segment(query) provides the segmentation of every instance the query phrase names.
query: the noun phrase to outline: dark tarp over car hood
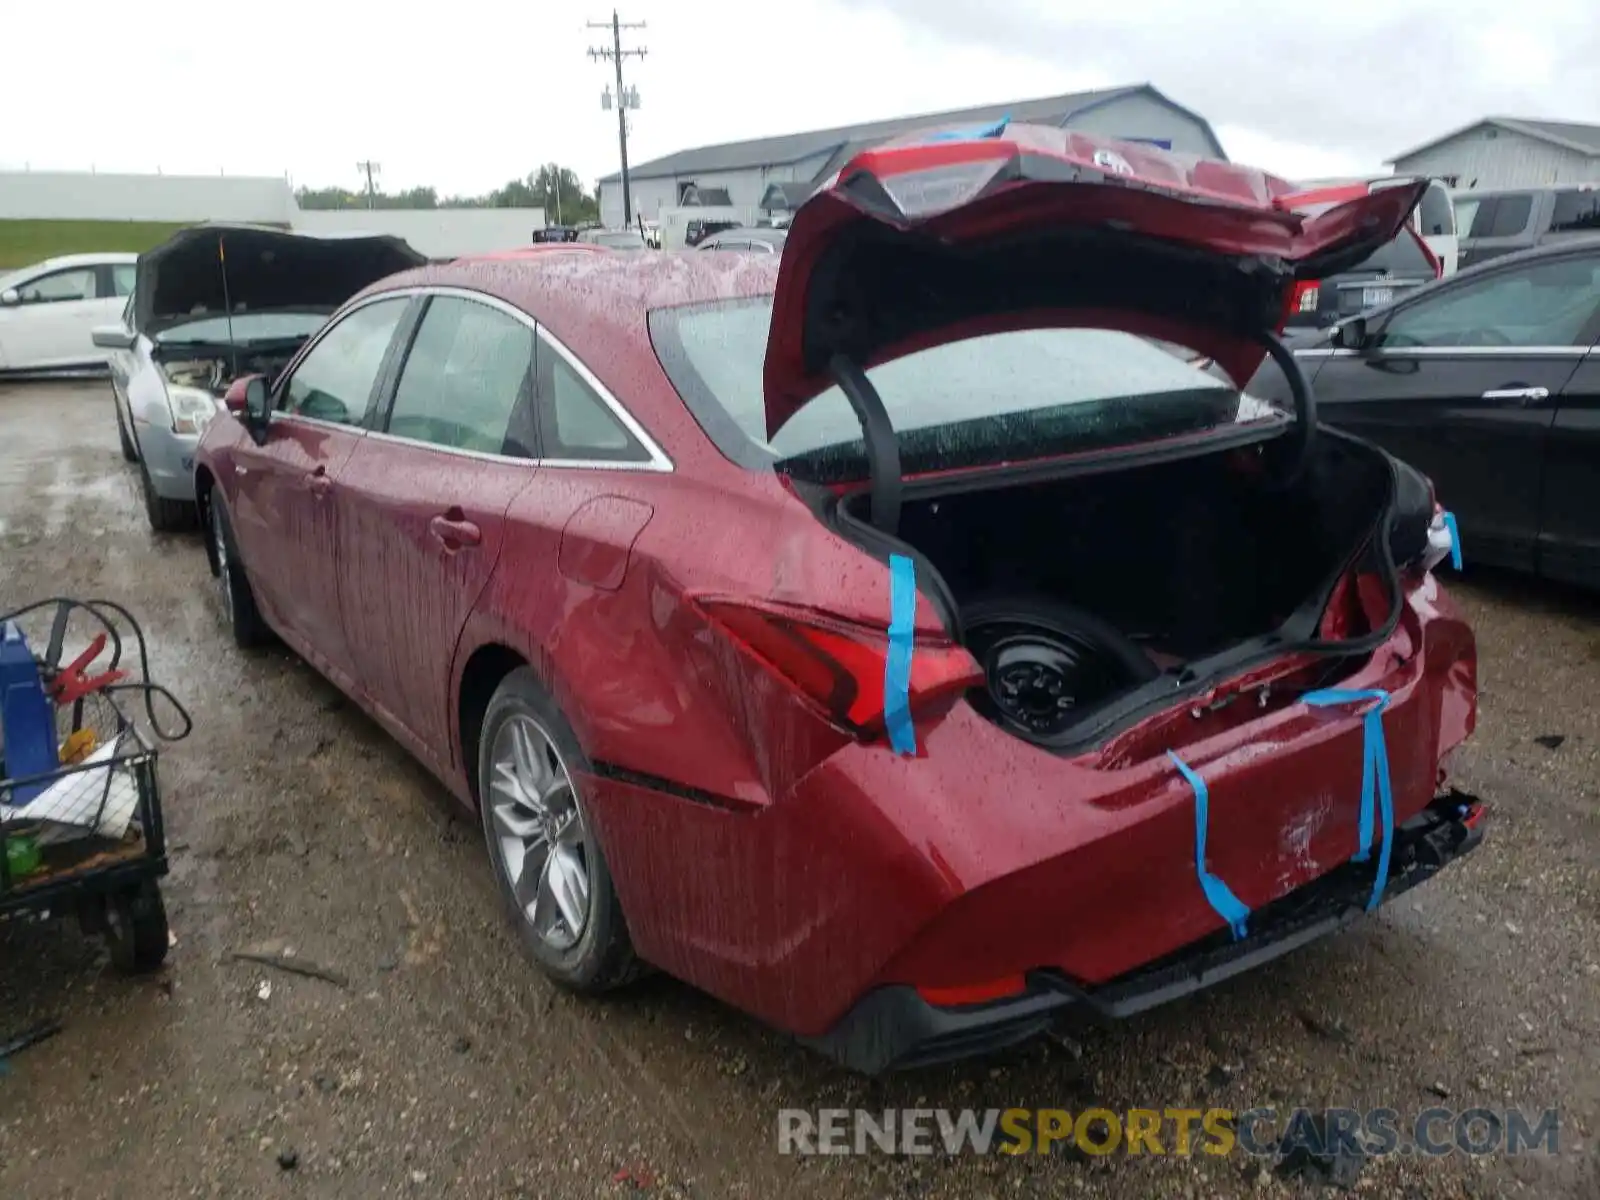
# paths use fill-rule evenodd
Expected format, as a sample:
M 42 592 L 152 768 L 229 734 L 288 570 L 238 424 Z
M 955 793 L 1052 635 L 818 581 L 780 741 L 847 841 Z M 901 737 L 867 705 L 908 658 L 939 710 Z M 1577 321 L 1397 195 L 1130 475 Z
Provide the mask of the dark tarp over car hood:
M 247 311 L 332 311 L 364 287 L 391 274 L 425 264 L 427 258 L 393 235 L 318 236 L 257 226 L 210 224 L 187 228 L 138 258 L 134 321 L 136 330 L 150 336 L 195 318 L 223 316 L 230 302 L 234 315 Z
M 828 365 L 837 354 L 865 367 L 931 346 L 1008 328 L 1083 324 L 1122 329 L 1187 345 L 1217 361 L 1235 381 L 1248 381 L 1264 356 L 1260 335 L 1281 327 L 1295 278 L 1319 278 L 1354 264 L 1394 237 L 1427 183 L 1382 189 L 1311 218 L 1285 206 L 1296 185 L 1255 169 L 1047 127 L 1001 124 L 984 130 L 915 135 L 857 155 L 798 209 L 789 232 L 775 290 L 764 372 L 768 433 L 773 436 L 808 400 L 835 384 Z

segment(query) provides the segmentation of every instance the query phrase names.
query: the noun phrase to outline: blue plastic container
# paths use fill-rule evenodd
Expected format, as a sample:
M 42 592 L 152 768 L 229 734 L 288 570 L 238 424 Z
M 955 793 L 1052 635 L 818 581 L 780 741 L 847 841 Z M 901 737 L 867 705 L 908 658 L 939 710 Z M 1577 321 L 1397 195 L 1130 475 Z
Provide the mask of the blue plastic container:
M 17 779 L 54 772 L 59 766 L 53 706 L 45 691 L 37 663 L 20 630 L 14 623 L 8 622 L 0 631 L 0 734 L 4 765 L 0 770 L 0 778 Z M 13 806 L 22 806 L 34 799 L 48 786 L 47 781 L 10 788 L 0 799 Z

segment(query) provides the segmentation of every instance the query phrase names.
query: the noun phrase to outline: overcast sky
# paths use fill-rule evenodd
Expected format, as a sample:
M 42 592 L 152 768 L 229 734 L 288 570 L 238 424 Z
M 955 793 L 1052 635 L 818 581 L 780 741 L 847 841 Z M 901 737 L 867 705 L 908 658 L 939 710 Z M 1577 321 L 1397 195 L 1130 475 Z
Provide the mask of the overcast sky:
M 648 23 L 624 36 L 650 53 L 624 65 L 642 100 L 629 141 L 634 162 L 696 145 L 1146 80 L 1211 120 L 1231 158 L 1300 178 L 1379 168 L 1384 158 L 1488 113 L 1600 122 L 1600 22 L 1592 0 L 1345 0 L 1329 5 L 1262 0 L 1125 0 L 1095 5 L 1038 0 L 802 0 L 732 6 L 700 0 L 629 0 L 622 19 Z M 609 18 L 609 8 L 515 0 L 457 0 L 379 5 L 341 0 L 277 0 L 245 10 L 213 0 L 61 0 L 33 5 L 11 0 L 4 18 L 0 167 L 289 175 L 296 185 L 357 185 L 356 160 L 376 159 L 386 190 L 431 183 L 445 193 L 481 193 L 550 160 L 575 168 L 587 183 L 617 167 L 616 117 L 599 106 L 612 69 L 584 52 L 610 39 L 584 22 Z

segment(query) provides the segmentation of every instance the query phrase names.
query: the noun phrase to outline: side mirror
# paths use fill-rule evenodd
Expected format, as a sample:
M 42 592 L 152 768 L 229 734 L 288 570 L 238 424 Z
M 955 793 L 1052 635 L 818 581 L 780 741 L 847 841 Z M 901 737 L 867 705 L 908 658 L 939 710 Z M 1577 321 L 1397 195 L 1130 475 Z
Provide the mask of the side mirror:
M 230 384 L 223 398 L 223 405 L 226 410 L 240 420 L 254 433 L 263 432 L 268 423 L 270 414 L 270 395 L 265 376 L 258 374 L 240 376 Z
M 1357 316 L 1336 325 L 1332 332 L 1332 344 L 1339 348 L 1356 351 L 1362 350 L 1368 346 L 1370 337 L 1365 318 Z
M 245 416 L 247 425 L 254 429 L 264 430 L 270 418 L 270 395 L 265 375 L 255 375 L 248 378 L 245 385 Z
M 9 288 L 0 293 L 0 306 L 14 306 L 21 304 L 21 299 L 19 291 L 14 288 Z
M 133 348 L 136 340 L 135 335 L 120 325 L 109 325 L 94 328 L 91 332 L 92 343 L 101 349 L 124 350 Z

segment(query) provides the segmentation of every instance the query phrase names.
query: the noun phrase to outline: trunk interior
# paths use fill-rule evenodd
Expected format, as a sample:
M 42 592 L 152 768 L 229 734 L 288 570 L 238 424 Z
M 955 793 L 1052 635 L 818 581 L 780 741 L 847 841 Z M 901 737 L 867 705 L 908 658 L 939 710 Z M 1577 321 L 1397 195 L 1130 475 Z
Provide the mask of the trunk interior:
M 1222 664 L 1201 662 L 1279 629 L 1292 615 L 1314 606 L 1300 639 L 1314 637 L 1322 605 L 1397 493 L 1393 460 L 1364 443 L 1320 430 L 1298 483 L 1283 491 L 1267 486 L 1256 450 L 1232 451 L 1096 475 L 936 495 L 916 489 L 905 496 L 897 537 L 935 566 L 954 598 L 963 641 L 983 666 L 989 685 L 970 699 L 991 721 L 1036 744 L 1064 749 L 1082 745 L 1088 715 L 1145 690 L 1170 706 L 1188 668 L 1216 672 Z M 842 501 L 847 524 L 864 523 L 871 513 L 868 496 L 856 493 Z M 1424 533 L 1431 513 L 1418 513 Z

